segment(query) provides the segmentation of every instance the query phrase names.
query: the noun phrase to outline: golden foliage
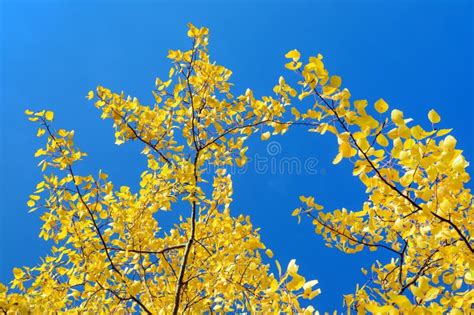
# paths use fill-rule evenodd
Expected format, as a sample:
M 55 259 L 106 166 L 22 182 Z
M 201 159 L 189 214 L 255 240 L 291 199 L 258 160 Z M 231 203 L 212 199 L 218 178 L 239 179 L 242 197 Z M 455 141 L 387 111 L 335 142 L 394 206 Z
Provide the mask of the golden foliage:
M 233 166 L 242 167 L 247 162 L 245 141 L 262 128 L 261 140 L 284 133 L 292 126 L 308 126 L 311 132 L 334 134 L 339 148 L 333 164 L 346 159 L 354 164 L 353 173 L 366 187 L 368 199 L 357 212 L 342 208 L 328 213 L 310 196 L 300 196 L 302 206 L 293 211 L 292 216 L 309 217 L 327 244 L 348 253 L 370 250 L 385 250 L 394 257 L 388 262 L 375 262 L 369 270 L 361 270 L 370 278 L 353 293 L 343 297 L 349 312 L 383 314 L 438 314 L 449 311 L 453 314 L 467 314 L 473 310 L 474 256 L 471 236 L 474 230 L 472 196 L 465 184 L 471 179 L 465 169 L 468 165 L 449 129 L 436 129 L 441 119 L 435 110 L 428 112 L 429 129 L 416 125 L 399 110 L 393 109 L 381 98 L 370 109 L 366 100 L 352 100 L 340 77 L 329 75 L 320 54 L 303 63 L 297 50 L 288 51 L 286 67 L 298 74 L 300 80 L 294 88 L 281 77 L 273 89 L 274 95 L 256 99 L 250 89 L 238 96 L 231 95 L 230 70 L 211 61 L 208 52 L 208 30 L 189 25 L 188 35 L 192 40 L 192 48 L 186 51 L 170 50 L 168 56 L 172 63 L 167 80 L 156 79 L 153 105 L 143 105 L 139 100 L 100 86 L 86 95 L 101 112 L 102 119 L 112 119 L 117 146 L 131 140 L 142 142 L 148 163 L 142 174 L 138 191 L 125 186 L 116 189 L 105 173 L 84 176 L 75 173 L 75 163 L 87 155 L 73 144 L 74 132 L 51 127 L 54 115 L 51 111 L 26 112 L 30 120 L 40 124 L 37 135 L 47 137 L 45 147 L 36 151 L 44 176 L 27 203 L 32 211 L 40 211 L 43 225 L 39 236 L 56 244 L 37 267 L 14 268 L 11 289 L 0 285 L 0 309 L 15 313 L 37 312 L 165 313 L 241 312 L 314 313 L 314 307 L 300 307 L 301 298 L 311 299 L 319 294 L 316 280 L 305 281 L 293 259 L 283 273 L 277 260 L 278 275 L 273 274 L 267 261 L 273 261 L 273 252 L 263 244 L 249 217 L 231 215 L 232 180 L 226 169 Z M 166 231 L 160 226 L 160 213 L 183 208 L 188 208 L 188 215 Z M 206 163 L 216 169 L 212 175 L 206 173 Z

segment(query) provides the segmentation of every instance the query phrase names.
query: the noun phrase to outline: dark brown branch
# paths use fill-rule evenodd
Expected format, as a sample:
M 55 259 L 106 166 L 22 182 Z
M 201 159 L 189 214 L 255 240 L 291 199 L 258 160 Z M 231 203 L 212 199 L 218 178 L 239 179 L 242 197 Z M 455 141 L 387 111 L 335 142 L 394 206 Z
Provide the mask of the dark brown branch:
M 174 302 L 173 315 L 178 315 L 181 300 L 181 296 L 183 288 L 185 272 L 187 267 L 188 259 L 195 236 L 196 224 L 197 204 L 195 199 L 196 195 L 196 189 L 194 189 L 192 195 L 191 223 L 191 229 L 189 238 L 186 244 L 185 250 L 179 273 L 177 282 Z M 192 123 L 191 130 L 192 128 L 194 146 L 196 151 L 193 163 L 194 167 L 193 171 L 194 181 L 194 185 L 197 186 L 198 182 L 198 177 L 197 170 L 200 152 L 201 152 L 201 149 L 197 143 L 196 138 L 194 122 L 194 114 L 193 95 L 192 90 L 190 86 L 189 79 L 192 69 L 193 58 L 195 51 L 195 44 L 193 41 L 193 48 L 192 57 L 190 63 L 190 68 L 186 78 L 189 96 L 192 108 Z
M 142 254 L 150 254 L 157 255 L 165 253 L 172 250 L 183 248 L 187 245 L 183 244 L 178 244 L 180 245 L 170 246 L 158 251 L 139 250 L 131 249 L 126 249 L 115 247 L 111 247 L 108 249 L 112 250 L 121 251 L 125 252 L 125 251 Z
M 134 134 L 135 138 L 142 142 L 158 153 L 158 154 L 164 161 L 170 165 L 172 164 L 170 160 L 159 150 L 156 148 L 156 144 L 154 145 L 150 142 L 146 140 L 142 137 L 139 134 L 126 120 L 122 115 L 115 110 L 113 110 L 115 114 L 119 116 L 130 131 Z

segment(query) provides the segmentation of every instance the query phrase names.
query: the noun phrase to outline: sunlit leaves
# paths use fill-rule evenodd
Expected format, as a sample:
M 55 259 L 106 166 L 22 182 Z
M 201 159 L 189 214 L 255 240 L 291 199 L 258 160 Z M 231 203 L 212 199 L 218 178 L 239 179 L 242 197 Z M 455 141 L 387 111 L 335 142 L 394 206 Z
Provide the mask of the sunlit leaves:
M 136 190 L 130 186 L 115 187 L 103 171 L 95 176 L 76 173 L 76 164 L 86 156 L 73 143 L 74 131 L 54 128 L 52 111 L 25 111 L 29 120 L 39 124 L 37 135 L 46 139 L 44 146 L 35 152 L 44 176 L 26 202 L 31 211 L 37 211 L 43 223 L 39 236 L 55 244 L 50 253 L 34 268 L 14 268 L 11 287 L 19 292 L 0 286 L 0 306 L 19 313 L 38 312 L 157 313 L 188 312 L 312 313 L 314 309 L 300 307 L 300 298 L 311 299 L 320 294 L 316 280 L 306 281 L 293 259 L 284 271 L 247 216 L 232 216 L 230 210 L 234 193 L 230 167 L 243 167 L 248 162 L 246 140 L 255 133 L 264 141 L 297 126 L 308 127 L 309 131 L 334 136 L 337 142 L 334 163 L 352 163 L 352 175 L 359 177 L 368 197 L 357 211 L 344 208 L 328 211 L 311 196 L 300 196 L 301 204 L 292 213 L 298 220 L 307 217 L 328 245 L 351 255 L 364 250 L 387 252 L 383 259 L 362 270 L 368 281 L 344 298 L 345 306 L 358 313 L 394 314 L 419 312 L 424 314 L 471 313 L 473 303 L 474 263 L 472 246 L 473 216 L 472 193 L 466 186 L 470 179 L 466 169 L 469 165 L 450 129 L 437 129 L 441 119 L 434 109 L 428 112 L 429 126 L 417 125 L 399 109 L 391 109 L 382 98 L 369 107 L 367 100 L 351 100 L 351 92 L 343 87 L 341 76 L 328 74 L 321 55 L 310 57 L 305 64 L 297 50 L 288 51 L 286 68 L 295 72 L 299 80 L 294 84 L 280 76 L 271 96 L 256 97 L 250 88 L 235 97 L 231 90 L 231 71 L 211 60 L 208 49 L 208 29 L 189 25 L 187 34 L 192 40 L 191 50 L 169 50 L 168 57 L 172 64 L 164 79 L 156 78 L 151 106 L 138 99 L 100 86 L 86 96 L 113 125 L 116 144 L 139 141 L 146 164 Z M 176 224 L 168 228 L 161 224 L 166 210 L 176 213 Z M 275 262 L 278 276 L 273 274 L 268 261 Z
M 470 312 L 474 296 L 462 282 L 463 278 L 471 279 L 473 256 L 472 232 L 474 228 L 471 218 L 473 209 L 471 191 L 464 185 L 471 179 L 465 170 L 469 164 L 458 149 L 456 139 L 450 135 L 451 129 L 430 129 L 412 123 L 412 119 L 406 118 L 401 110 L 395 108 L 388 114 L 389 105 L 382 99 L 377 100 L 374 105 L 377 116 L 373 116 L 366 100 L 350 101 L 350 92 L 340 87 L 340 78 L 328 74 L 319 56 L 311 58 L 301 74 L 299 100 L 304 102 L 311 94 L 319 103 L 314 109 L 318 114 L 301 116 L 305 123 L 320 122 L 319 127 L 311 130 L 325 135 L 328 130 L 336 136 L 338 147 L 333 163 L 337 164 L 347 159 L 353 164 L 353 175 L 358 177 L 366 189 L 368 199 L 358 211 L 351 211 L 344 208 L 330 212 L 320 211 L 322 207 L 316 204 L 313 197 L 299 197 L 303 205 L 291 213 L 299 219 L 309 217 L 315 227 L 315 232 L 323 237 L 328 247 L 335 247 L 347 253 L 354 253 L 364 250 L 384 250 L 394 258 L 384 263 L 378 261 L 372 265 L 371 275 L 364 271 L 369 279 L 367 284 L 356 290 L 355 294 L 345 296 L 346 305 L 357 312 L 388 313 L 411 313 L 415 306 L 421 313 L 441 313 L 448 310 L 454 313 Z M 427 114 L 431 124 L 438 124 L 441 119 L 434 109 Z M 316 69 L 315 60 L 320 71 L 324 69 L 324 77 L 309 69 Z M 298 108 L 296 99 L 292 99 L 294 108 Z M 440 284 L 440 276 L 445 284 Z
M 26 111 L 29 120 L 39 124 L 37 135 L 46 138 L 46 144 L 35 152 L 45 176 L 26 202 L 32 211 L 37 211 L 43 223 L 39 236 L 55 244 L 49 255 L 33 268 L 14 269 L 12 288 L 22 290 L 14 293 L 1 286 L 0 307 L 21 313 L 64 312 L 120 313 L 225 312 L 285 312 L 294 311 L 311 313 L 313 309 L 300 307 L 300 298 L 311 299 L 319 294 L 315 280 L 306 282 L 304 277 L 298 274 L 296 264 L 292 261 L 287 272 L 276 277 L 268 264 L 275 254 L 261 242 L 258 228 L 254 228 L 248 216 L 232 216 L 230 210 L 233 191 L 230 167 L 243 167 L 248 161 L 245 143 L 249 136 L 259 132 L 263 141 L 272 135 L 285 134 L 292 122 L 281 121 L 291 98 L 298 94 L 281 77 L 271 96 L 255 97 L 250 89 L 237 96 L 232 96 L 230 79 L 231 71 L 211 60 L 208 51 L 208 30 L 189 24 L 187 33 L 193 44 L 189 50 L 169 50 L 168 57 L 172 64 L 166 81 L 156 77 L 152 105 L 143 104 L 139 99 L 99 86 L 85 96 L 101 111 L 101 117 L 112 122 L 116 144 L 124 145 L 130 141 L 140 142 L 144 148 L 142 152 L 148 163 L 141 174 L 138 190 L 128 186 L 115 187 L 102 170 L 96 175 L 80 175 L 76 164 L 86 156 L 73 142 L 74 131 L 56 129 L 52 122 L 55 115 L 50 111 Z M 166 211 L 181 211 L 174 225 L 166 228 L 160 224 Z M 298 51 L 293 51 L 288 54 L 294 70 L 301 66 Z M 318 117 L 317 112 L 308 112 L 309 117 Z
M 286 64 L 285 67 L 290 70 L 295 70 L 301 67 L 302 63 L 302 62 L 299 61 L 300 57 L 300 53 L 295 49 L 288 52 L 285 56 L 287 58 L 292 60 Z

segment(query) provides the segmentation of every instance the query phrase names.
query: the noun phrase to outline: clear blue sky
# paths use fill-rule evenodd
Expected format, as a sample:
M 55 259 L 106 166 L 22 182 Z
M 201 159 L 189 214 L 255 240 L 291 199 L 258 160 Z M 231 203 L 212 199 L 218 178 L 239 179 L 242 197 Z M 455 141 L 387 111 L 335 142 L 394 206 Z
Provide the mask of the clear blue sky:
M 329 71 L 343 76 L 343 85 L 349 88 L 355 98 L 366 98 L 372 102 L 382 97 L 392 106 L 402 109 L 407 116 L 427 122 L 426 112 L 433 107 L 441 114 L 443 127 L 451 127 L 469 162 L 474 158 L 473 120 L 473 25 L 471 1 L 293 1 L 203 2 L 199 4 L 155 1 L 33 1 L 29 2 L 4 0 L 0 2 L 1 26 L 0 111 L 0 282 L 6 282 L 12 279 L 11 269 L 16 265 L 35 265 L 51 246 L 38 238 L 40 221 L 37 213 L 27 214 L 26 200 L 42 176 L 32 155 L 42 142 L 35 137 L 35 126 L 26 120 L 23 111 L 27 108 L 38 109 L 47 108 L 56 111 L 56 126 L 75 129 L 77 144 L 90 155 L 79 167 L 82 172 L 95 174 L 101 167 L 116 184 L 135 186 L 145 163 L 137 145 L 115 146 L 110 122 L 100 120 L 98 111 L 83 97 L 98 84 L 128 93 L 150 102 L 155 76 L 166 77 L 169 64 L 165 57 L 169 48 L 188 49 L 189 41 L 185 34 L 187 21 L 211 30 L 211 54 L 214 59 L 232 70 L 237 92 L 252 87 L 258 95 L 269 94 L 279 75 L 292 76 L 284 68 L 284 53 L 297 47 L 304 55 L 323 53 Z M 255 225 L 260 227 L 263 239 L 283 265 L 295 257 L 305 277 L 319 279 L 323 294 L 314 300 L 314 305 L 322 311 L 341 307 L 342 294 L 352 292 L 357 282 L 364 282 L 360 267 L 369 267 L 370 262 L 380 256 L 378 252 L 347 255 L 326 247 L 308 224 L 299 225 L 289 214 L 298 204 L 298 195 L 314 195 L 329 209 L 343 206 L 356 210 L 366 197 L 357 179 L 351 177 L 351 165 L 344 163 L 334 167 L 331 162 L 336 152 L 334 139 L 294 129 L 286 137 L 272 138 L 281 144 L 281 153 L 275 157 L 317 158 L 317 174 L 258 174 L 252 170 L 234 177 L 234 194 L 233 212 L 250 214 Z M 250 141 L 249 156 L 267 156 L 267 143 L 255 138 Z

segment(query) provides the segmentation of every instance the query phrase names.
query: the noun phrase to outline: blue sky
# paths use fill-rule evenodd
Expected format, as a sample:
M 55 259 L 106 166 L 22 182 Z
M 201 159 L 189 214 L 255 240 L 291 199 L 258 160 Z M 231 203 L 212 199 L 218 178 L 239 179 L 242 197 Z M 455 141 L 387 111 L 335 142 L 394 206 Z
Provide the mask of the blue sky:
M 152 100 L 151 91 L 156 76 L 166 77 L 170 65 L 166 57 L 168 49 L 187 49 L 190 45 L 186 33 L 186 23 L 210 27 L 211 57 L 232 70 L 236 92 L 251 87 L 257 95 L 269 94 L 279 75 L 292 76 L 284 67 L 284 53 L 296 47 L 306 56 L 323 53 L 329 72 L 342 76 L 344 86 L 349 88 L 354 98 L 365 98 L 372 102 L 381 97 L 408 116 L 427 123 L 426 112 L 435 107 L 442 117 L 442 127 L 454 129 L 453 133 L 469 162 L 474 158 L 473 120 L 473 31 L 472 4 L 468 1 L 317 1 L 273 1 L 211 2 L 109 1 L 1 1 L 0 6 L 0 57 L 0 282 L 6 282 L 12 279 L 11 269 L 15 266 L 36 264 L 51 246 L 38 238 L 40 221 L 37 213 L 27 214 L 26 200 L 42 176 L 33 155 L 42 142 L 35 135 L 35 126 L 27 122 L 23 113 L 26 108 L 37 109 L 47 108 L 56 111 L 56 126 L 76 130 L 77 145 L 90 155 L 80 165 L 80 172 L 96 174 L 102 168 L 117 185 L 135 185 L 145 164 L 139 145 L 115 146 L 110 121 L 101 121 L 98 111 L 83 96 L 100 84 L 138 97 L 145 102 Z M 260 227 L 262 238 L 283 265 L 295 257 L 305 277 L 318 279 L 323 293 L 313 303 L 320 311 L 340 308 L 343 294 L 353 292 L 356 283 L 365 281 L 359 268 L 369 267 L 371 261 L 382 257 L 381 253 L 343 254 L 334 249 L 328 249 L 307 223 L 299 225 L 289 214 L 299 204 L 298 195 L 313 195 L 329 209 L 344 207 L 356 210 L 366 197 L 357 179 L 351 177 L 351 165 L 346 162 L 334 167 L 331 162 L 336 152 L 334 139 L 306 133 L 302 130 L 291 130 L 286 137 L 274 137 L 281 149 L 277 155 L 268 155 L 267 144 L 256 137 L 250 140 L 249 155 L 276 159 L 296 157 L 316 160 L 316 175 L 305 172 L 298 174 L 259 174 L 251 165 L 246 173 L 234 176 L 234 195 L 233 212 L 249 214 L 255 226 Z

